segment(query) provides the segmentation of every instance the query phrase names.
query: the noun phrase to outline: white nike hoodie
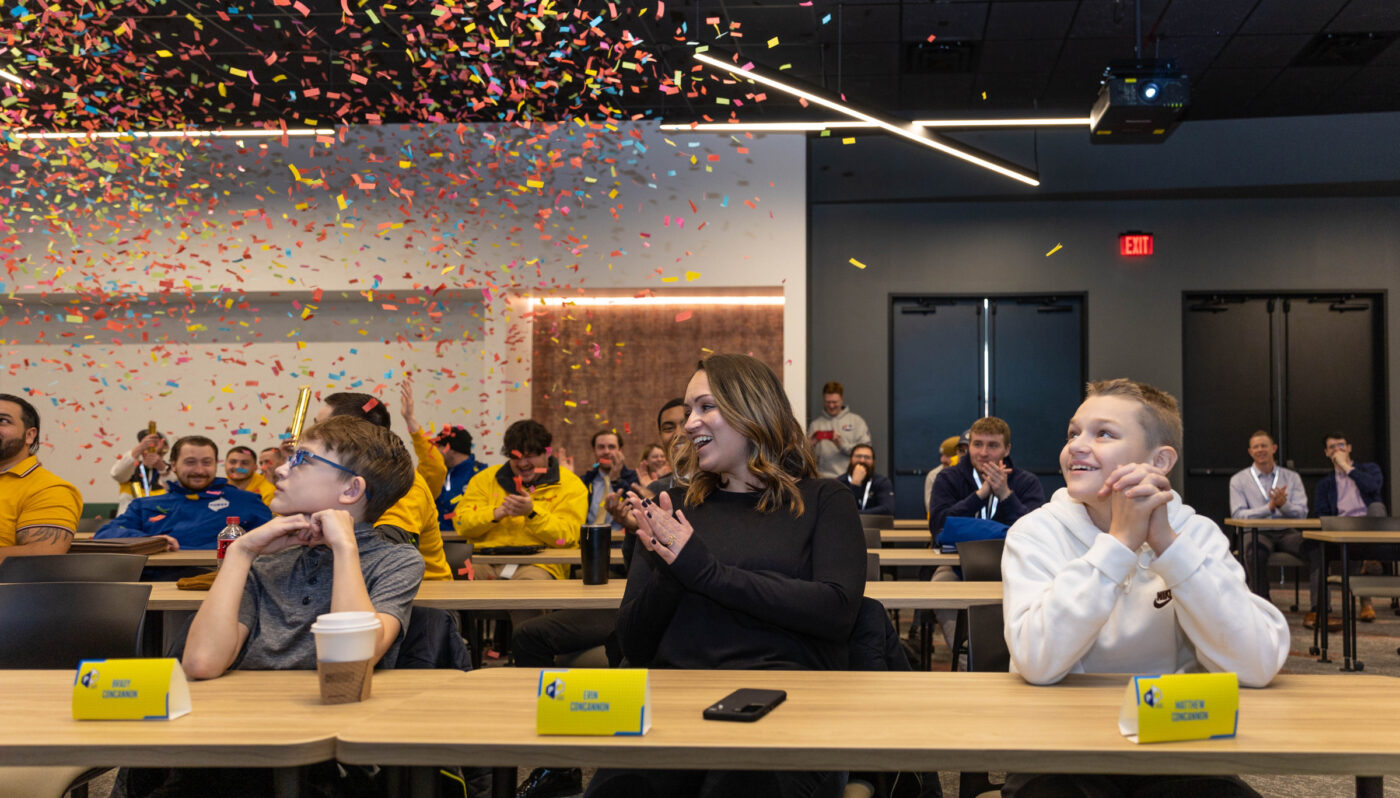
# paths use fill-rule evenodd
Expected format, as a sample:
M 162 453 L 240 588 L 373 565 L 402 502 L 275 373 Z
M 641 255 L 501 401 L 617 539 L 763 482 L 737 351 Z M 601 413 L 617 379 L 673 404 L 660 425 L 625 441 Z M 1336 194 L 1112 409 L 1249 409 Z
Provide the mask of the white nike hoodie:
M 1197 514 L 1174 493 L 1167 510 L 1172 528 L 1180 535 L 1159 559 L 1146 544 L 1136 553 L 1094 526 L 1084 505 L 1060 488 L 1046 504 L 1018 520 L 1008 532 L 1002 564 L 1006 640 L 1010 650 L 1012 670 L 1032 684 L 1054 684 L 1070 673 L 1109 673 L 1236 672 L 1242 686 L 1265 687 L 1281 668 L 1289 652 L 1290 636 L 1283 614 L 1271 603 L 1249 592 L 1241 566 L 1229 553 L 1226 537 L 1212 521 Z

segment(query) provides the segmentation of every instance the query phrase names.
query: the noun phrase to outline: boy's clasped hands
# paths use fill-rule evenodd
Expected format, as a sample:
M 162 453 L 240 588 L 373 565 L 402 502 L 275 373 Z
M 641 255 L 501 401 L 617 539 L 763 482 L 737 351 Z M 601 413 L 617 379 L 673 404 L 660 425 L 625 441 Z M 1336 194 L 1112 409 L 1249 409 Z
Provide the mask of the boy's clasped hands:
M 357 547 L 354 535 L 354 520 L 348 512 L 341 510 L 323 510 L 307 516 L 301 513 L 275 517 L 270 521 L 238 538 L 230 547 L 230 551 L 240 551 L 252 557 L 274 554 L 296 546 L 314 547 L 320 545 L 328 546 L 334 552 Z
M 1167 506 L 1172 497 L 1172 488 L 1164 470 L 1145 463 L 1131 463 L 1119 467 L 1109 474 L 1099 492 L 1101 498 L 1111 498 L 1112 519 L 1109 534 L 1135 553 L 1146 542 L 1157 556 L 1161 556 L 1177 537 L 1169 522 Z

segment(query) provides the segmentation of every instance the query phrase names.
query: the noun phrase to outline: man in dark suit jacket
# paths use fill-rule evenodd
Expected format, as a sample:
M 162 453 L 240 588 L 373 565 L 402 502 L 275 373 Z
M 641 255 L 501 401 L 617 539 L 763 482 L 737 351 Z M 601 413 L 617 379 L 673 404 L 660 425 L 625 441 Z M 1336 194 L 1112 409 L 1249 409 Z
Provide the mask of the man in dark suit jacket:
M 1324 436 L 1325 453 L 1334 465 L 1334 470 L 1316 485 L 1314 503 L 1318 516 L 1365 516 L 1372 504 L 1382 502 L 1381 491 L 1383 483 L 1383 476 L 1379 466 L 1373 463 L 1354 463 L 1351 457 L 1351 448 L 1344 433 L 1337 431 Z M 1362 597 L 1357 619 L 1363 622 L 1372 622 L 1376 618 L 1370 597 Z M 1379 573 L 1379 562 L 1365 562 L 1364 568 Z M 1321 560 L 1318 554 L 1315 567 L 1319 569 Z M 1305 626 L 1309 626 L 1309 619 L 1305 619 Z

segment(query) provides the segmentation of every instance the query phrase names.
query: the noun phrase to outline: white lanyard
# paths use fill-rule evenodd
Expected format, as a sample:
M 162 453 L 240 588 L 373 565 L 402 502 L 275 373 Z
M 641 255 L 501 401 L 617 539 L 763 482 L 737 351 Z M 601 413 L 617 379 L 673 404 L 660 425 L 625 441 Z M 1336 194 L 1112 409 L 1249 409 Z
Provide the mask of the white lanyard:
M 998 500 L 993 492 L 988 498 L 987 503 L 979 513 L 978 517 L 984 518 L 989 520 L 993 518 L 997 510 L 998 504 Z M 972 472 L 977 489 L 982 488 L 982 481 L 979 473 L 974 465 Z
M 139 464 L 138 467 L 144 489 L 143 497 L 150 495 L 150 484 L 146 469 L 143 464 Z
M 1277 466 L 1271 473 L 1272 480 L 1270 484 L 1270 488 L 1266 490 L 1263 485 L 1261 475 L 1256 472 L 1254 476 L 1256 483 L 1267 502 L 1272 501 L 1271 490 L 1277 486 L 1278 472 Z
M 860 504 L 860 509 L 865 509 L 870 493 L 871 488 L 873 481 L 873 474 L 867 477 L 864 495 Z

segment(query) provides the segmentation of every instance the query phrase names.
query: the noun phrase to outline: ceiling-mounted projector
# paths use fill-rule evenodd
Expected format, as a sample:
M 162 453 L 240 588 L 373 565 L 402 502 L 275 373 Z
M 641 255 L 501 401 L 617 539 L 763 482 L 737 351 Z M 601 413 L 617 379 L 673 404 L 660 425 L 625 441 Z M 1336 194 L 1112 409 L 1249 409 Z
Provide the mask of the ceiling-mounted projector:
M 1172 60 L 1144 60 L 1112 62 L 1104 73 L 1098 97 L 1090 113 L 1090 133 L 1092 142 L 1098 144 L 1160 143 L 1165 140 L 1176 127 L 1189 102 L 1189 82 L 1185 74 L 1180 72 Z

